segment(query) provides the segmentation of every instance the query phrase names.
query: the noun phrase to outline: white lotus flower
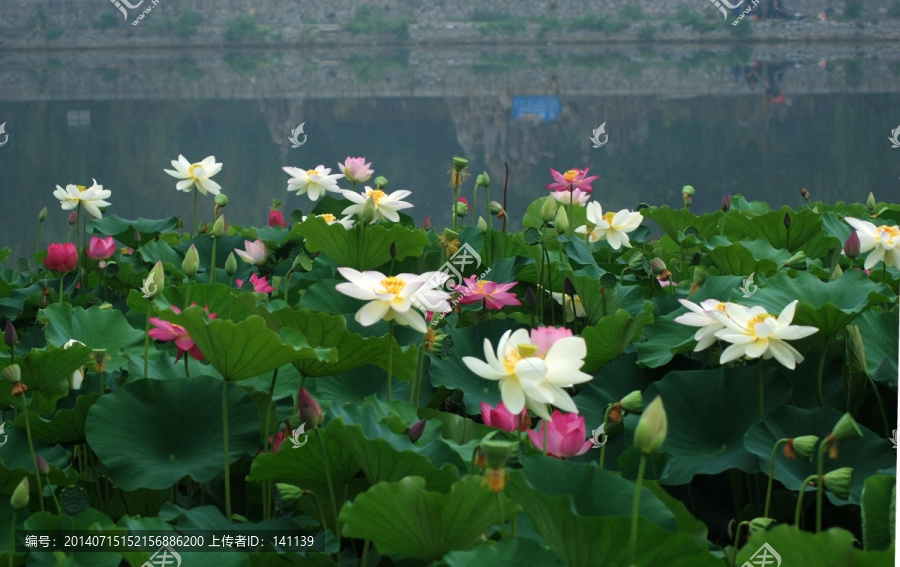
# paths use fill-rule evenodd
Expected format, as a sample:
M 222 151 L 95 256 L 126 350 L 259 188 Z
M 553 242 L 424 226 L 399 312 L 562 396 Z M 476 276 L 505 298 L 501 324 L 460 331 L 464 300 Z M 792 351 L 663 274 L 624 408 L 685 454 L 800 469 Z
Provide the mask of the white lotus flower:
M 97 184 L 96 180 L 93 180 L 93 185 L 88 188 L 71 184 L 67 185 L 65 189 L 57 185 L 53 194 L 61 203 L 62 210 L 73 210 L 80 205 L 84 207 L 86 211 L 96 218 L 102 218 L 102 213 L 98 207 L 103 207 L 110 206 L 111 203 L 103 200 L 110 197 L 111 191 L 103 189 L 103 186 Z
M 566 337 L 557 339 L 542 356 L 539 346 L 533 343 L 527 330 L 521 329 L 516 331 L 506 331 L 500 340 L 495 354 L 489 340 L 484 340 L 484 351 L 486 362 L 474 357 L 463 357 L 463 361 L 470 370 L 482 378 L 499 381 L 501 396 L 506 409 L 515 415 L 522 411 L 526 406 L 545 419 L 551 419 L 547 406 L 549 404 L 566 411 L 577 413 L 578 409 L 571 397 L 562 388 L 589 381 L 593 376 L 580 371 L 587 353 L 585 340 L 580 337 Z
M 288 182 L 287 191 L 296 191 L 298 196 L 300 195 L 307 194 L 311 201 L 316 201 L 328 192 L 341 192 L 336 180 L 343 178 L 343 174 L 331 174 L 331 168 L 326 168 L 322 165 L 318 165 L 315 169 L 305 170 L 294 167 L 283 167 L 283 170 L 291 176 Z
M 603 214 L 601 205 L 597 202 L 589 202 L 586 207 L 587 217 L 589 224 L 580 226 L 574 230 L 577 234 L 586 234 L 591 243 L 606 239 L 613 250 L 618 250 L 623 246 L 631 248 L 628 234 L 639 227 L 643 219 L 642 215 L 638 212 L 630 212 L 626 208 L 615 213 L 611 212 Z
M 341 224 L 345 228 L 349 230 L 355 225 L 355 221 L 349 217 L 339 218 L 332 214 L 328 213 L 323 214 L 315 215 L 316 217 L 323 218 L 329 226 L 336 223 Z M 304 215 L 301 220 L 306 221 L 309 217 Z
M 404 190 L 400 190 L 387 194 L 384 191 L 366 186 L 363 194 L 348 190 L 343 191 L 344 197 L 356 203 L 343 210 L 342 214 L 346 215 L 359 214 L 368 198 L 372 198 L 376 211 L 376 218 L 381 218 L 395 222 L 399 222 L 400 218 L 396 211 L 414 207 L 411 203 L 404 202 L 403 199 L 410 195 L 412 191 Z
M 84 365 L 73 371 L 69 384 L 70 384 L 70 389 L 77 390 L 81 388 L 84 378 Z M 71 339 L 63 345 L 63 349 L 67 349 L 75 344 L 79 344 L 83 346 L 87 346 L 84 343 L 75 339 Z
M 699 327 L 693 338 L 698 342 L 693 351 L 700 351 L 709 347 L 717 340 L 716 333 L 725 327 L 724 319 L 728 317 L 726 310 L 731 303 L 719 301 L 715 299 L 709 299 L 702 301 L 700 305 L 684 299 L 678 299 L 680 303 L 692 312 L 675 317 L 674 321 L 688 326 Z
M 427 331 L 425 319 L 412 303 L 414 296 L 427 305 L 437 305 L 440 310 L 448 312 L 450 295 L 439 288 L 449 276 L 441 272 L 428 272 L 421 275 L 405 273 L 390 277 L 375 271 L 360 272 L 351 268 L 338 268 L 339 273 L 349 282 L 337 284 L 334 289 L 346 295 L 369 302 L 356 313 L 355 320 L 365 326 L 370 326 L 382 320 L 387 321 L 395 320 L 401 324 L 407 325 L 423 333 Z
M 221 192 L 221 186 L 210 178 L 222 170 L 222 163 L 217 163 L 214 156 L 209 156 L 199 163 L 190 163 L 183 155 L 179 155 L 178 160 L 172 160 L 173 170 L 164 169 L 167 174 L 180 180 L 176 185 L 176 189 L 180 191 L 189 192 L 194 188 L 204 195 L 210 194 L 217 195 Z
M 591 193 L 579 189 L 575 189 L 572 191 L 555 191 L 550 194 L 557 201 L 564 204 L 569 204 L 570 200 L 574 200 L 574 202 L 582 205 L 586 205 L 590 199 Z
M 799 339 L 812 335 L 818 331 L 817 327 L 791 325 L 798 300 L 794 300 L 784 308 L 778 316 L 766 313 L 763 307 L 759 306 L 748 308 L 732 303 L 726 307 L 727 318 L 720 319 L 725 323 L 725 328 L 716 332 L 715 336 L 732 344 L 724 350 L 720 358 L 720 365 L 741 357 L 769 359 L 773 357 L 789 369 L 794 369 L 796 364 L 803 361 L 804 357 L 785 341 Z
M 582 318 L 587 316 L 580 296 L 576 294 L 573 299 L 573 295 L 566 295 L 564 304 L 565 314 L 565 321 L 570 322 L 574 320 L 576 316 Z M 557 303 L 563 306 L 563 293 L 557 292 L 548 292 Z
M 866 259 L 864 266 L 866 270 L 870 269 L 883 260 L 886 266 L 900 267 L 900 228 L 893 226 L 881 225 L 876 227 L 873 223 L 850 217 L 845 217 L 845 221 L 855 228 L 860 241 L 860 254 L 873 250 Z

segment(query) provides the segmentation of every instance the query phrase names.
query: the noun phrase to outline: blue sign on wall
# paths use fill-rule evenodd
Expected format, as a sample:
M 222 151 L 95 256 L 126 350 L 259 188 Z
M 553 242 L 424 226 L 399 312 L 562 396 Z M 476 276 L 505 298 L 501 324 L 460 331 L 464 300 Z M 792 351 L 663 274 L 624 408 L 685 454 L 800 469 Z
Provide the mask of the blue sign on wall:
M 520 120 L 545 121 L 555 121 L 560 117 L 562 105 L 560 96 L 513 96 L 513 120 Z

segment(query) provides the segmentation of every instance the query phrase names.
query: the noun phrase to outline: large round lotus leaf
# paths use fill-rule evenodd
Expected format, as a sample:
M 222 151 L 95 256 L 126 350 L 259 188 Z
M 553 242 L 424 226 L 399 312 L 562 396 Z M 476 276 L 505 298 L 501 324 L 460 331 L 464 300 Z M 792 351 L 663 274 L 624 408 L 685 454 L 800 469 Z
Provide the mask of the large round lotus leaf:
M 447 554 L 442 561 L 449 567 L 495 567 L 499 565 L 539 565 L 543 567 L 560 567 L 564 564 L 551 552 L 543 547 L 533 539 L 518 538 L 514 540 L 489 541 L 469 551 L 455 551 Z
M 744 442 L 746 449 L 757 456 L 762 470 L 768 471 L 773 446 L 778 439 L 798 437 L 804 435 L 815 435 L 824 440 L 842 416 L 842 412 L 830 407 L 808 409 L 786 406 L 771 413 L 765 421 L 757 423 L 746 432 Z M 826 472 L 842 467 L 850 467 L 854 469 L 849 503 L 858 504 L 865 480 L 880 469 L 892 469 L 896 461 L 896 455 L 887 440 L 860 424 L 863 438 L 839 442 L 837 459 L 832 459 L 826 454 L 824 464 Z M 791 490 L 798 490 L 804 479 L 817 473 L 815 460 L 808 462 L 801 458 L 786 459 L 780 450 L 776 454 L 774 478 Z M 841 500 L 828 493 L 831 501 L 836 504 L 848 504 L 847 500 Z
M 766 565 L 831 567 L 882 567 L 893 566 L 894 550 L 871 552 L 864 552 L 854 548 L 854 537 L 852 533 L 836 527 L 817 534 L 800 530 L 794 525 L 778 525 L 772 529 L 754 534 L 737 554 L 736 564 Z M 767 563 L 762 563 L 758 560 L 765 555 Z M 776 552 L 780 562 L 774 562 Z M 768 544 L 769 548 L 765 548 L 763 544 Z
M 89 443 L 107 469 L 114 483 L 124 490 L 151 489 L 167 489 L 187 475 L 199 483 L 210 481 L 223 471 L 223 420 L 222 411 L 223 387 L 226 387 L 229 427 L 229 452 L 232 463 L 245 453 L 253 453 L 257 450 L 260 424 L 256 407 L 242 389 L 205 376 L 175 380 L 139 380 L 125 385 L 96 401 L 87 416 L 86 433 Z
M 644 394 L 645 405 L 660 395 L 668 416 L 668 434 L 662 449 L 675 457 L 669 465 L 668 473 L 661 483 L 670 485 L 685 484 L 698 474 L 714 474 L 734 468 L 750 473 L 760 471 L 757 459 L 745 449 L 743 439 L 745 431 L 759 421 L 758 365 L 735 368 L 720 368 L 702 371 L 672 371 L 661 380 L 648 387 Z M 786 403 L 791 397 L 791 385 L 779 377 L 773 367 L 765 372 L 764 385 L 765 410 L 770 412 Z

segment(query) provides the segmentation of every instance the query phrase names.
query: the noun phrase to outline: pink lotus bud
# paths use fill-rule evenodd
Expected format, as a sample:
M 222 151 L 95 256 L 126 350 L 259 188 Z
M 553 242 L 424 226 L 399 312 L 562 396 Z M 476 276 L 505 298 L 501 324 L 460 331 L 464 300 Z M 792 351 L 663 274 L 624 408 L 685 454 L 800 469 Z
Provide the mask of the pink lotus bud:
M 859 255 L 860 251 L 860 240 L 857 231 L 853 230 L 850 234 L 845 243 L 844 247 L 844 251 L 845 255 L 852 259 L 854 259 Z
M 427 420 L 420 420 L 410 426 L 407 430 L 407 434 L 410 440 L 410 441 L 414 443 L 420 439 L 424 431 Z
M 77 223 L 78 219 L 78 215 L 77 210 L 73 210 L 69 215 L 68 217 L 68 221 L 70 225 L 74 225 Z
M 269 212 L 268 223 L 269 227 L 280 227 L 287 228 L 287 223 L 286 223 L 282 212 L 277 210 L 273 210 Z
M 317 402 L 304 387 L 298 394 L 297 407 L 301 422 L 306 424 L 307 431 L 318 427 L 322 422 L 324 418 L 322 410 Z

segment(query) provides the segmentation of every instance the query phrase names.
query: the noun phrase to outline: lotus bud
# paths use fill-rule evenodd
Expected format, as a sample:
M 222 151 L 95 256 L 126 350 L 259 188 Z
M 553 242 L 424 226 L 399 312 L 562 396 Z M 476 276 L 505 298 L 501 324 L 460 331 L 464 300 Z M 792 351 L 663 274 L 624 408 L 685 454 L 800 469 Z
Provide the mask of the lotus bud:
M 848 500 L 850 495 L 850 488 L 852 483 L 853 469 L 849 467 L 841 467 L 825 474 L 823 479 L 825 488 L 840 499 L 844 500 Z
M 488 174 L 485 170 L 483 173 L 478 175 L 476 179 L 476 186 L 481 186 L 489 189 L 490 183 L 490 179 Z
M 41 223 L 45 221 L 47 217 L 48 212 L 47 207 L 44 207 L 39 213 L 39 222 Z
M 49 474 L 50 469 L 49 465 L 45 459 L 41 455 L 37 455 L 36 458 L 37 462 L 38 472 L 43 476 Z
M 194 244 L 191 244 L 182 263 L 182 271 L 189 277 L 193 277 L 196 275 L 199 268 L 199 254 Z
M 71 212 L 68 217 L 68 223 L 71 225 L 75 225 L 78 221 L 78 214 L 77 209 Z
M 468 161 L 466 158 L 458 157 L 453 157 L 453 169 L 458 173 L 462 172 L 468 165 Z
M 696 266 L 693 272 L 692 282 L 698 286 L 702 285 L 706 280 L 708 273 L 704 267 L 700 266 Z
M 810 199 L 810 195 L 809 191 L 805 188 L 801 188 L 801 196 L 808 202 Z
M 667 436 L 667 416 L 660 396 L 657 396 L 647 407 L 643 412 L 634 433 L 634 441 L 636 446 L 646 455 L 652 454 L 661 448 Z
M 645 275 L 644 264 L 646 257 L 644 254 L 636 254 L 629 259 L 628 264 L 629 268 L 634 272 L 638 274 Z
M 783 453 L 787 459 L 792 459 L 797 455 L 808 461 L 812 459 L 815 451 L 815 446 L 819 439 L 816 435 L 807 435 L 789 439 L 784 446 Z
M 454 205 L 455 214 L 459 217 L 463 217 L 467 215 L 469 211 L 469 206 L 467 200 L 463 197 L 459 197 Z
M 27 506 L 29 502 L 29 484 L 27 476 L 24 476 L 15 489 L 10 499 L 10 504 L 14 510 L 19 510 Z
M 158 261 L 151 270 L 148 277 L 149 283 L 146 290 L 150 292 L 151 299 L 157 297 L 162 294 L 165 287 L 165 275 L 162 262 Z
M 496 216 L 500 216 L 500 213 L 503 212 L 503 207 L 499 202 L 495 201 L 491 201 L 489 205 L 490 214 Z
M 487 232 L 488 228 L 488 224 L 487 223 L 483 217 L 479 216 L 477 223 L 477 228 L 483 233 Z
M 845 243 L 844 248 L 844 254 L 853 260 L 860 254 L 860 240 L 856 230 L 852 230 Z
M 783 220 L 783 223 L 786 229 L 789 229 L 791 226 L 791 218 L 789 214 L 790 213 L 785 213 Z
M 829 436 L 829 438 L 835 441 L 841 441 L 862 438 L 862 432 L 850 413 L 845 413 L 834 427 Z
M 213 237 L 218 237 L 222 236 L 225 232 L 225 222 L 224 215 L 219 215 L 212 228 L 209 234 Z
M 727 212 L 731 208 L 732 204 L 732 198 L 730 193 L 726 193 L 721 202 L 721 207 L 723 212 Z
M 536 302 L 536 296 L 533 288 L 529 287 L 526 291 L 524 298 L 525 304 L 529 307 L 533 307 Z
M 748 527 L 750 534 L 759 534 L 772 529 L 777 522 L 773 518 L 758 517 L 760 518 L 755 518 L 748 523 Z
M 376 189 L 380 190 L 384 190 L 388 185 L 388 179 L 383 176 L 376 176 L 375 181 Z
M 294 485 L 285 483 L 276 483 L 275 485 L 280 496 L 281 497 L 282 505 L 292 505 L 298 503 L 304 494 L 304 490 Z
M 412 443 L 417 442 L 421 437 L 425 429 L 426 424 L 428 420 L 420 420 L 410 426 L 407 430 L 407 435 Z
M 561 234 L 566 232 L 570 229 L 568 216 L 565 207 L 559 207 L 555 219 L 555 229 L 557 233 Z M 552 200 L 556 201 L 553 199 L 549 199 Z
M 423 222 L 423 229 L 427 231 L 431 229 L 431 225 L 430 216 L 426 215 L 426 216 Z
M 803 269 L 806 265 L 806 254 L 801 250 L 793 254 L 782 266 L 797 269 Z
M 377 210 L 373 198 L 369 197 L 362 206 L 359 215 L 359 221 L 363 224 L 371 224 L 377 219 Z
M 553 222 L 556 216 L 557 209 L 556 200 L 551 197 L 546 197 L 544 202 L 540 210 L 541 218 L 544 223 L 549 223 Z
M 518 448 L 518 443 L 514 441 L 505 441 L 493 438 L 496 432 L 491 432 L 483 439 L 479 445 L 480 451 L 485 457 L 487 466 L 492 469 L 500 469 L 505 468 L 507 462 L 516 452 Z
M 665 272 L 667 267 L 663 259 L 658 257 L 650 261 L 650 265 L 652 273 L 658 276 Z
M 311 430 L 316 428 L 324 421 L 324 416 L 320 406 L 310 393 L 304 388 L 298 393 L 297 408 L 301 423 L 306 424 L 306 429 Z
M 139 230 L 137 229 L 136 228 L 133 234 L 133 240 L 140 245 L 141 241 L 141 234 Z
M 11 348 L 15 347 L 19 341 L 17 332 L 11 320 L 7 320 L 4 331 L 3 335 L 5 343 Z
M 867 199 L 866 204 L 867 208 L 870 212 L 874 212 L 876 207 L 876 201 L 873 193 L 871 192 L 870 192 Z
M 832 272 L 832 281 L 839 279 L 843 275 L 843 271 L 840 265 L 836 265 L 833 271 Z
M 230 277 L 234 275 L 237 270 L 238 266 L 236 258 L 232 251 L 227 258 L 224 267 L 226 274 Z
M 631 413 L 640 413 L 643 409 L 641 390 L 635 390 L 630 393 L 620 400 L 622 408 Z
M 392 242 L 391 246 L 389 250 L 390 257 L 393 259 L 396 257 L 397 251 L 396 243 Z

